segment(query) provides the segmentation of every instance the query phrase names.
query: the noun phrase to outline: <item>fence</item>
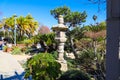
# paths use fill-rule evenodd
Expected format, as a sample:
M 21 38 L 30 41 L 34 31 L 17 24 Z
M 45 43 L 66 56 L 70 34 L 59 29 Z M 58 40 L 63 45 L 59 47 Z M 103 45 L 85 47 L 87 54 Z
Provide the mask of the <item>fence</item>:
M 28 79 L 25 79 L 24 76 L 25 72 L 24 72 L 21 74 L 20 75 L 16 72 L 15 71 L 15 75 L 7 78 L 3 78 L 3 75 L 0 75 L 0 80 L 32 80 L 32 76 L 28 76 L 30 77 Z

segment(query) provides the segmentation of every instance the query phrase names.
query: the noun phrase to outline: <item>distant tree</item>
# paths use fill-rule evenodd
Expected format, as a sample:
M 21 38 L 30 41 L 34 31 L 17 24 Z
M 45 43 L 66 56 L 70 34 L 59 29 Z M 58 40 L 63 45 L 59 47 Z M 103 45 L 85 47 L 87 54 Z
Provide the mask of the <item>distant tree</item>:
M 0 23 L 0 28 L 2 28 L 3 24 L 1 20 Z
M 30 15 L 29 14 L 25 17 L 21 16 L 20 17 L 16 17 L 17 32 L 17 37 L 18 37 L 20 38 L 16 38 L 20 41 L 24 35 L 26 35 L 30 38 L 34 33 L 36 29 L 38 26 L 38 22 L 34 20 L 34 18 Z M 4 31 L 5 29 L 8 33 L 9 31 L 8 30 L 12 31 L 11 32 L 12 39 L 13 39 L 15 27 L 15 16 L 14 15 L 10 17 L 5 19 L 4 21 L 3 28 L 4 26 Z
M 93 42 L 94 50 L 95 56 L 97 52 L 96 53 L 97 50 L 97 46 L 96 48 L 97 44 L 97 39 L 101 38 L 105 39 L 106 35 L 106 31 L 105 28 L 106 30 L 106 25 L 104 23 L 100 23 L 100 24 L 88 26 L 89 28 L 88 27 L 85 33 L 86 36 L 91 38 Z
M 37 31 L 41 34 L 46 34 L 50 33 L 50 29 L 46 26 L 41 26 L 39 30 Z
M 99 75 L 97 76 L 98 80 L 104 80 L 105 78 L 105 51 L 106 47 L 105 49 L 106 42 L 105 44 L 106 40 L 105 42 L 106 34 L 106 26 L 105 22 L 103 22 L 101 23 L 96 25 L 92 25 L 88 27 L 90 28 L 87 27 L 87 31 L 85 32 L 85 36 L 91 39 L 92 44 L 91 49 L 92 47 L 95 59 L 94 61 L 96 68 L 96 70 L 95 75 Z
M 93 20 L 96 21 L 97 20 L 97 16 L 95 15 L 93 15 Z
M 3 35 L 4 37 L 8 37 L 9 36 L 10 37 L 9 33 L 9 29 L 12 28 L 10 26 L 14 24 L 10 21 L 9 20 L 11 19 L 12 21 L 13 17 L 10 18 L 4 18 L 1 20 L 0 28 L 3 29 Z M 11 35 L 13 35 L 12 33 Z M 8 24 L 9 23 L 9 26 Z
M 26 30 L 26 34 L 27 34 L 29 38 L 33 35 L 35 31 L 38 27 L 38 22 L 32 17 L 33 16 L 29 14 L 25 17 L 27 22 L 26 28 L 28 25 L 28 28 Z

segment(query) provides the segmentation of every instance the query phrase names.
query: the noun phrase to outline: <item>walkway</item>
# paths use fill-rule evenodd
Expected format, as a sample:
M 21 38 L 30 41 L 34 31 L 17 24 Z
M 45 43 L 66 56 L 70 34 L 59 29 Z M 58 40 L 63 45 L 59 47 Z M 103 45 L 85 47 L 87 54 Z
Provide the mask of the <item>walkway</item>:
M 24 72 L 24 70 L 18 62 L 11 54 L 0 51 L 0 76 L 2 73 L 3 77 L 3 78 L 7 78 L 8 77 L 16 75 L 15 74 L 16 71 L 19 75 L 20 74 Z

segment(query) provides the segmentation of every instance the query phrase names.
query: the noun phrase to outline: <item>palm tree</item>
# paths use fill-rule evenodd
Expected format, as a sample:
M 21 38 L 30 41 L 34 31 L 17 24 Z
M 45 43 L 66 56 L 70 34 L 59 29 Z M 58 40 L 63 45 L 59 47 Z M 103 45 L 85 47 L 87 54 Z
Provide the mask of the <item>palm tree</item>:
M 24 29 L 26 30 L 26 34 L 27 34 L 29 38 L 33 35 L 35 31 L 38 26 L 38 22 L 34 20 L 34 19 L 30 14 L 25 17 L 26 19 L 27 24 L 24 26 L 28 28 Z
M 19 29 L 18 34 L 19 40 L 21 40 L 23 35 L 25 34 L 26 29 L 28 29 L 27 22 L 26 18 L 22 16 L 18 17 L 17 19 L 18 31 Z
M 8 32 L 8 26 L 6 24 L 7 18 L 3 18 L 0 22 L 0 29 L 3 29 L 3 36 L 6 37 L 6 34 L 4 33 Z M 8 35 L 7 34 L 7 36 L 8 36 Z
M 22 39 L 22 35 L 23 37 L 26 33 L 27 34 L 29 38 L 32 34 L 33 35 L 34 32 L 38 26 L 38 22 L 34 20 L 34 19 L 31 15 L 27 15 L 26 17 L 21 16 L 16 18 L 17 23 L 16 21 L 17 29 L 17 37 L 20 37 L 16 39 L 21 40 Z M 15 27 L 15 16 L 13 15 L 12 17 L 8 18 L 5 19 L 4 24 L 4 28 L 8 33 L 10 29 L 11 31 L 11 36 L 12 40 L 14 40 L 13 35 L 14 37 L 14 32 L 13 34 Z

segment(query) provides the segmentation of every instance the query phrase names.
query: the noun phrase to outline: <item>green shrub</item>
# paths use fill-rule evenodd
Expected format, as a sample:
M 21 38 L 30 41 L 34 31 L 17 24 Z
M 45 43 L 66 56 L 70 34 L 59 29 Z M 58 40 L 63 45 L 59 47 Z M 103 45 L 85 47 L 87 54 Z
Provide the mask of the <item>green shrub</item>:
M 54 52 L 51 52 L 52 55 L 57 61 L 58 57 L 58 52 L 57 51 L 53 51 Z
M 21 43 L 25 44 L 27 47 L 30 43 L 31 44 L 35 41 L 31 39 L 26 39 L 21 42 Z
M 35 41 L 33 42 L 37 43 L 41 41 L 39 40 L 43 40 L 48 46 L 56 42 L 55 39 L 55 34 L 53 33 L 49 33 L 51 34 L 39 34 L 31 38 Z
M 57 80 L 91 80 L 89 75 L 85 73 L 78 70 L 71 70 L 66 72 Z
M 11 49 L 13 49 L 11 53 L 12 54 L 21 54 L 22 53 L 21 48 L 20 48 L 16 46 Z
M 8 47 L 9 46 L 3 46 L 3 51 L 5 51 L 6 53 L 6 51 Z
M 68 68 L 69 70 L 72 69 L 77 69 L 77 61 L 76 63 L 75 59 L 66 58 L 68 59 L 66 59 L 67 61 Z
M 25 78 L 28 78 L 31 74 L 33 79 L 34 80 L 56 80 L 56 79 L 59 75 L 61 73 L 60 69 L 61 65 L 57 62 L 56 61 L 54 57 L 50 54 L 46 53 L 40 53 L 34 56 L 30 59 L 27 61 L 27 65 L 26 68 L 27 66 L 26 71 Z

